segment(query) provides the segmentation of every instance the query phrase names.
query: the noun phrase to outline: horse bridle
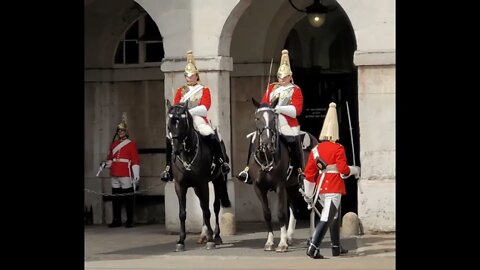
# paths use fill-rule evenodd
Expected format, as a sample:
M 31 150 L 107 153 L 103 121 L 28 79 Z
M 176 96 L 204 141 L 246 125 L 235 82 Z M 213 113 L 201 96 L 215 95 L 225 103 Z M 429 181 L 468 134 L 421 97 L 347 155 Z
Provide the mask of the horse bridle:
M 186 170 L 189 171 L 191 170 L 191 166 L 195 161 L 198 155 L 199 143 L 199 138 L 197 133 L 194 129 L 194 132 L 196 136 L 196 141 L 195 145 L 191 148 L 187 148 L 188 130 L 189 130 L 194 127 L 192 126 L 191 126 L 187 112 L 186 107 L 184 111 L 184 112 L 180 114 L 180 117 L 176 116 L 177 120 L 176 118 L 177 123 L 177 125 L 179 121 L 178 118 L 185 118 L 186 122 L 185 135 L 183 136 L 179 136 L 178 134 L 174 135 L 171 136 L 171 143 L 173 147 L 173 139 L 181 140 L 181 144 L 183 145 L 183 150 L 188 153 L 194 151 L 194 156 L 190 162 L 188 162 L 181 158 L 180 155 L 174 155 L 174 158 L 178 158 L 182 163 Z M 170 113 L 169 114 L 170 121 L 172 119 L 173 115 L 174 114 Z M 170 124 L 169 126 L 169 131 L 170 129 Z
M 259 129 L 257 127 L 256 131 L 259 142 L 258 141 L 259 146 L 253 155 L 255 160 L 260 167 L 264 171 L 270 171 L 273 167 L 275 159 L 275 154 L 278 147 L 278 139 L 279 141 L 278 131 L 276 129 L 278 118 L 273 108 L 267 107 L 257 109 L 256 113 L 263 111 L 272 111 L 274 114 L 274 120 L 276 124 L 273 128 L 267 125 Z M 262 135 L 264 131 L 270 131 L 272 135 L 271 137 L 273 141 L 273 148 L 270 150 L 267 149 L 266 144 L 262 143 L 261 135 Z M 265 163 L 261 161 L 258 157 L 258 153 L 262 153 L 265 159 Z M 271 155 L 271 159 L 270 161 L 268 153 L 272 154 Z

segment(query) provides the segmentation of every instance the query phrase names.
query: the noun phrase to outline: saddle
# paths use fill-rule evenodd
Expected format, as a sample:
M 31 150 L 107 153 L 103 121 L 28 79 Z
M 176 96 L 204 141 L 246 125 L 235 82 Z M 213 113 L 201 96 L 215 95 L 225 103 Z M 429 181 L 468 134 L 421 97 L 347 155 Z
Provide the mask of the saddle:
M 304 131 L 299 131 L 299 135 L 297 136 L 300 136 L 302 144 L 302 149 L 307 150 L 305 149 L 310 149 L 312 148 L 310 136 L 308 136 L 308 133 Z M 250 138 L 252 143 L 254 142 L 256 136 L 256 132 L 255 131 L 248 134 L 247 134 L 246 138 Z M 293 140 L 293 138 L 292 136 L 288 136 L 282 135 L 282 137 L 286 139 L 287 142 L 289 142 Z
M 310 137 L 307 132 L 303 131 L 299 131 L 299 135 L 301 138 L 302 145 L 302 149 L 310 149 L 312 148 L 311 144 L 311 140 Z

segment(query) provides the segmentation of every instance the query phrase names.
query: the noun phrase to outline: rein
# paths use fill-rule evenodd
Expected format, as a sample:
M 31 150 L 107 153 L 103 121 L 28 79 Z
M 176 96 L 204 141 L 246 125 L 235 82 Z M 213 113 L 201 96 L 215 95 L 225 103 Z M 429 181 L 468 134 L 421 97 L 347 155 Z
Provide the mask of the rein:
M 194 147 L 192 148 L 187 149 L 187 142 L 186 144 L 187 136 L 182 142 L 182 143 L 184 146 L 184 152 L 190 153 L 193 149 L 194 153 L 194 156 L 190 162 L 186 161 L 187 160 L 182 159 L 180 155 L 176 155 L 176 158 L 180 160 L 185 169 L 185 170 L 190 171 L 191 169 L 192 164 L 194 163 L 198 155 L 199 151 L 199 140 L 197 132 L 194 132 L 196 136 L 196 142 Z
M 185 114 L 185 117 L 181 116 L 183 117 L 177 117 L 177 118 L 186 118 L 186 122 L 187 126 L 185 134 L 181 143 L 183 145 L 183 149 L 181 153 L 192 153 L 193 151 L 194 155 L 193 158 L 189 161 L 183 158 L 179 155 L 174 155 L 174 158 L 179 160 L 187 171 L 191 171 L 191 167 L 194 162 L 196 161 L 199 151 L 199 139 L 197 131 L 196 132 L 193 128 L 193 133 L 195 134 L 195 138 L 194 139 L 192 138 L 195 142 L 191 144 L 191 148 L 187 148 L 189 140 L 192 136 L 187 136 L 192 133 L 192 129 L 193 127 L 190 123 L 189 118 L 187 114 Z M 172 139 L 182 139 L 182 136 L 181 136 L 175 135 L 177 136 L 172 136 Z M 171 113 L 170 117 L 174 116 Z M 172 143 L 173 145 L 173 140 Z
M 274 112 L 275 117 L 274 116 L 275 126 L 273 127 L 265 126 L 260 129 L 257 128 L 256 132 L 257 150 L 253 153 L 255 162 L 260 166 L 262 171 L 268 172 L 272 170 L 275 162 L 275 157 L 278 156 L 277 149 L 280 149 L 279 144 L 279 136 L 276 127 L 278 124 L 278 118 Z M 261 143 L 261 135 L 266 130 L 271 132 L 272 136 L 268 138 L 273 138 L 274 142 L 274 148 L 270 151 L 267 149 L 266 144 Z M 259 108 L 256 113 L 263 111 L 270 111 L 275 112 L 272 108 L 267 107 L 263 108 Z

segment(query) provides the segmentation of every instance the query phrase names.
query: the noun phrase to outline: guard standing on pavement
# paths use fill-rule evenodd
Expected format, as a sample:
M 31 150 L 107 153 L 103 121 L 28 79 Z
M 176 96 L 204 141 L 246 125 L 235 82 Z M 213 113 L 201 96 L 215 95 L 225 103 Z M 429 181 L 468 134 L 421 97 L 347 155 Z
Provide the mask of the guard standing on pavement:
M 127 216 L 125 227 L 130 229 L 134 224 L 133 218 L 134 204 L 134 187 L 137 186 L 140 178 L 140 163 L 137 145 L 135 141 L 129 139 L 126 113 L 124 113 L 122 117 L 122 122 L 117 125 L 116 133 L 113 141 L 110 147 L 105 167 L 110 169 L 112 192 L 113 196 L 112 197 L 113 219 L 112 223 L 108 225 L 109 228 L 122 226 L 121 212 L 124 202 Z M 124 196 L 117 196 L 122 194 L 131 194 Z M 118 136 L 119 140 L 115 140 L 116 136 Z
M 348 251 L 340 247 L 340 233 L 338 209 L 340 208 L 341 196 L 346 194 L 344 179 L 352 175 L 358 178 L 360 174 L 360 167 L 356 166 L 348 166 L 344 146 L 337 142 L 339 139 L 339 132 L 336 108 L 336 104 L 332 102 L 329 106 L 319 138 L 319 143 L 310 153 L 305 169 L 305 177 L 304 181 L 305 197 L 306 202 L 315 205 L 314 201 L 317 193 L 323 207 L 320 219 L 316 227 L 306 253 L 310 257 L 315 259 L 320 258 L 324 258 L 319 252 L 319 248 L 327 230 L 330 227 L 331 240 L 332 244 L 332 256 L 338 256 Z

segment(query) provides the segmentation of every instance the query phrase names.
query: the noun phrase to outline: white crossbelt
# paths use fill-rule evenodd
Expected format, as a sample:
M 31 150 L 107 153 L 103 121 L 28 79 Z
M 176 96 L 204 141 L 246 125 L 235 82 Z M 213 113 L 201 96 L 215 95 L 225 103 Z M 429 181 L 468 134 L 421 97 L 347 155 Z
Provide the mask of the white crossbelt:
M 271 96 L 270 100 L 271 99 L 281 92 L 284 92 L 282 91 L 287 90 L 294 87 L 294 85 L 290 84 L 289 85 L 283 86 L 281 86 L 277 88 L 273 91 L 271 93 L 270 98 Z
M 325 169 L 323 170 L 321 170 L 318 172 L 322 174 L 327 173 L 339 173 L 337 168 L 336 164 L 330 164 L 332 165 L 327 165 Z M 311 150 L 313 154 L 315 159 L 320 159 L 317 147 L 315 147 Z M 322 182 L 322 181 L 320 181 L 320 187 Z M 321 179 L 323 180 L 323 178 Z
M 190 99 L 190 97 L 194 95 L 196 93 L 203 89 L 203 85 L 199 84 L 197 85 L 181 98 L 180 102 L 185 102 Z
M 112 155 L 114 155 L 116 153 L 122 148 L 126 145 L 131 142 L 129 139 L 126 139 L 124 140 L 117 145 L 112 151 Z

